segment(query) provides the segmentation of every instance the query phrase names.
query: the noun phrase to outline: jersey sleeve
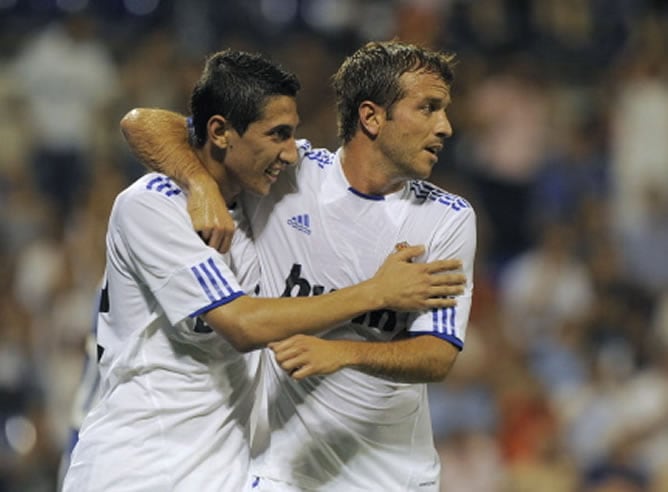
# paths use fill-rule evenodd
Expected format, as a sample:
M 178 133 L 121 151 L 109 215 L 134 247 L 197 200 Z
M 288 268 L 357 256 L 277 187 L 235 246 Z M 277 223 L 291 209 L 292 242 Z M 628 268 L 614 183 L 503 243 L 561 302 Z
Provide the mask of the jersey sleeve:
M 151 189 L 146 189 L 124 196 L 112 218 L 111 229 L 116 240 L 109 244 L 111 253 L 129 263 L 129 270 L 138 277 L 138 281 L 149 289 L 165 313 L 171 324 L 175 325 L 187 317 L 194 317 L 215 307 L 227 303 L 244 294 L 233 272 L 228 265 L 229 259 L 206 245 L 195 232 L 186 210 L 175 198 L 159 191 L 158 187 Z
M 434 237 L 433 243 L 429 246 L 426 261 L 433 261 L 439 259 L 452 259 L 456 258 L 462 260 L 462 270 L 466 277 L 465 293 L 457 297 L 457 303 L 456 307 L 434 309 L 410 315 L 407 333 L 410 336 L 429 334 L 448 341 L 461 350 L 463 346 L 471 307 L 473 286 L 473 268 L 476 246 L 476 222 L 474 210 L 470 207 L 457 211 L 454 219 L 443 223 Z

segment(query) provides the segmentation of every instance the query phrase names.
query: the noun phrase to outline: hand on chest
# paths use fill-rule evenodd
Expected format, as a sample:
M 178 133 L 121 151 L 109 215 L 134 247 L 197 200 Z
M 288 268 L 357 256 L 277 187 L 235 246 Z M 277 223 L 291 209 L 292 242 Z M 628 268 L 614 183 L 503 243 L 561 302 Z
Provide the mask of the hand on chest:
M 304 213 L 287 213 L 289 217 L 282 226 L 283 231 L 294 252 L 325 280 L 337 283 L 336 288 L 364 280 L 372 276 L 383 261 L 393 251 L 397 243 L 405 241 L 414 244 L 418 237 L 403 218 L 401 209 L 386 203 L 368 203 L 363 200 L 355 199 L 328 203 L 305 209 Z M 308 229 L 308 235 L 303 231 L 304 227 Z

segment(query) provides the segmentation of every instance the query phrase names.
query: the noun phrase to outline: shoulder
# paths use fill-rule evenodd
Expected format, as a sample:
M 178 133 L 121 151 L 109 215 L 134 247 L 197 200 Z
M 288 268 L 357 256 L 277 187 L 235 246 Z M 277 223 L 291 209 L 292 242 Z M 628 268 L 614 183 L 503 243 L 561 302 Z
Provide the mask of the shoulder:
M 122 191 L 117 198 L 117 202 L 121 203 L 125 206 L 130 206 L 134 203 L 145 201 L 153 201 L 157 203 L 178 203 L 182 201 L 184 197 L 183 190 L 167 176 L 159 173 L 150 173 L 141 177 Z
M 141 220 L 145 216 L 177 209 L 185 209 L 187 202 L 182 189 L 167 176 L 157 173 L 149 173 L 139 178 L 119 194 L 114 203 L 111 217 L 113 222 Z
M 421 180 L 410 180 L 407 184 L 408 193 L 412 201 L 419 203 L 429 204 L 433 203 L 439 206 L 451 209 L 456 212 L 467 209 L 473 209 L 468 201 L 462 197 L 453 193 L 449 192 L 430 182 Z
M 407 183 L 406 193 L 409 205 L 409 219 L 417 230 L 421 230 L 425 237 L 429 237 L 445 246 L 450 245 L 456 249 L 474 247 L 477 228 L 477 219 L 474 209 L 466 199 L 458 195 L 445 190 L 430 182 L 418 180 L 412 180 Z
M 314 148 L 311 143 L 311 142 L 305 139 L 297 140 L 300 162 L 301 166 L 311 166 L 315 165 L 319 168 L 323 169 L 331 166 L 334 162 L 336 154 L 328 149 L 324 148 Z
M 419 180 L 412 180 L 407 183 L 407 192 L 409 197 L 412 202 L 418 205 L 425 205 L 437 207 L 449 212 L 456 213 L 460 213 L 463 215 L 475 214 L 474 210 L 470 203 L 464 198 L 456 194 L 449 192 L 430 182 Z

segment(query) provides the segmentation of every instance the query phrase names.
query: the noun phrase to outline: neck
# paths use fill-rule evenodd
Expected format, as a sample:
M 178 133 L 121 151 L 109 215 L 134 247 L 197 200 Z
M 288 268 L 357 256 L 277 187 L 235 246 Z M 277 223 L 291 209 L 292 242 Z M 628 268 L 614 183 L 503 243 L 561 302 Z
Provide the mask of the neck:
M 196 150 L 196 154 L 206 170 L 213 178 L 218 185 L 219 190 L 228 207 L 230 207 L 236 200 L 240 192 L 240 187 L 236 179 L 230 175 L 227 168 L 224 163 L 223 159 L 216 159 L 213 154 L 207 143 L 203 148 Z
M 399 190 L 405 182 L 405 178 L 393 176 L 387 163 L 379 151 L 363 142 L 354 139 L 344 145 L 341 157 L 341 163 L 344 174 L 350 185 L 358 191 L 370 195 L 386 195 Z

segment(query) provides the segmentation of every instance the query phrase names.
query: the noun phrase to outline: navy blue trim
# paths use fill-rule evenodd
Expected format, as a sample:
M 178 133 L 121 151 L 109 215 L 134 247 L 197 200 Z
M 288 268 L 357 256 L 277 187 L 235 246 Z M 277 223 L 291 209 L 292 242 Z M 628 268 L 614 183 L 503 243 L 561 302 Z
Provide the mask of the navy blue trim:
M 237 291 L 229 296 L 219 300 L 204 307 L 190 314 L 189 317 L 194 318 L 217 307 L 224 305 L 234 300 L 241 296 L 245 295 L 245 292 L 241 291 Z
M 71 455 L 79 439 L 79 429 L 72 427 L 69 430 L 69 438 L 67 444 L 66 451 L 68 455 Z
M 428 335 L 433 336 L 450 343 L 454 346 L 461 351 L 464 345 L 463 341 L 458 338 L 454 336 L 442 333 L 430 332 L 410 332 L 410 331 L 406 333 L 408 336 L 413 337 Z
M 357 190 L 351 186 L 347 189 L 354 194 L 362 198 L 377 201 L 381 201 L 386 199 L 383 195 L 372 195 L 366 194 Z
M 176 187 L 168 177 L 160 175 L 151 179 L 146 185 L 146 189 L 159 192 L 164 194 L 167 196 L 171 196 L 180 194 L 181 192 L 180 188 Z

